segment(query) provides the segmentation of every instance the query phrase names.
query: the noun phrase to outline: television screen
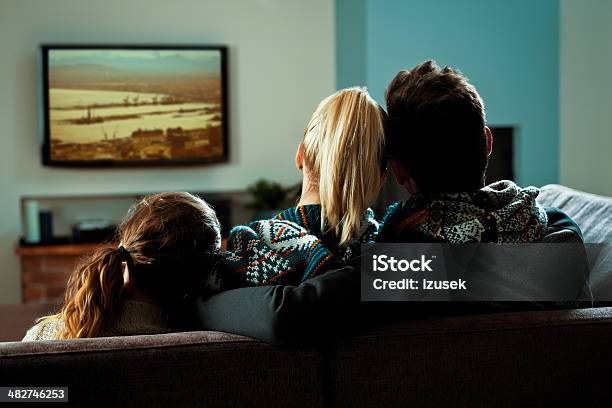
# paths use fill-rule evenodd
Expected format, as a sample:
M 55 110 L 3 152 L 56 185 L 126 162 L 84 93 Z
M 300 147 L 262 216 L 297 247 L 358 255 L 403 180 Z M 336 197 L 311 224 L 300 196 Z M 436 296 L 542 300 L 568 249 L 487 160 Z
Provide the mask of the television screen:
M 43 150 L 43 162 L 48 165 L 65 166 L 107 166 L 195 164 L 224 161 L 228 158 L 227 139 L 227 114 L 226 51 L 225 47 L 59 46 L 42 46 L 45 135 Z

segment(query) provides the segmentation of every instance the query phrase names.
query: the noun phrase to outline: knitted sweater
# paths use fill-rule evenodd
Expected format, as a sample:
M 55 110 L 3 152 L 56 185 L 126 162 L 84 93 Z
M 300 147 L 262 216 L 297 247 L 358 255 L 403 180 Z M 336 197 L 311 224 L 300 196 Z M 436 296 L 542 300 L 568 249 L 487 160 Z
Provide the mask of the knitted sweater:
M 340 247 L 326 239 L 321 229 L 321 205 L 307 205 L 287 209 L 272 219 L 255 221 L 246 226 L 237 226 L 231 230 L 228 241 L 228 251 L 222 261 L 218 264 L 209 286 L 212 290 L 224 290 L 239 287 L 273 284 L 298 284 L 312 277 L 324 272 L 334 257 L 344 258 L 350 256 L 354 246 L 362 242 L 373 242 L 378 231 L 378 224 L 375 220 L 372 210 L 368 209 L 364 214 L 358 238 L 354 240 L 353 244 L 345 247 Z
M 97 337 L 126 336 L 130 335 L 153 334 L 166 333 L 170 331 L 168 327 L 167 316 L 161 309 L 154 305 L 147 303 L 136 301 L 123 301 L 121 313 L 118 320 L 112 327 L 102 333 Z M 59 332 L 63 324 L 63 320 L 51 318 L 37 323 L 31 328 L 27 332 L 22 341 L 54 340 L 58 339 Z
M 475 192 L 447 193 L 420 193 L 412 195 L 408 201 L 395 203 L 388 207 L 378 238 L 379 242 L 441 242 L 456 243 L 479 242 L 506 243 L 536 242 L 541 240 L 545 234 L 548 221 L 546 212 L 535 200 L 540 191 L 534 187 L 521 188 L 511 181 L 504 180 L 493 183 Z

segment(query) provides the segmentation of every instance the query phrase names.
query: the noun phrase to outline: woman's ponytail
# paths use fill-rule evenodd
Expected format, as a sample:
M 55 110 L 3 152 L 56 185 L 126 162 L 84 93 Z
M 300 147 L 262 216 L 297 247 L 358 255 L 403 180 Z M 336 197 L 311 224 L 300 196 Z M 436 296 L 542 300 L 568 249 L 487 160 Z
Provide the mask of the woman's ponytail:
M 339 240 L 339 245 L 346 245 L 358 237 L 363 212 L 376 200 L 382 181 L 385 113 L 363 88 L 350 88 L 342 90 L 322 101 L 313 115 L 305 134 L 304 143 L 305 158 L 309 167 L 318 177 L 319 191 L 322 209 L 321 216 L 323 230 L 331 231 Z
M 64 304 L 59 313 L 52 317 L 61 319 L 62 323 L 59 334 L 59 339 L 84 338 L 98 336 L 107 324 L 114 321 L 119 313 L 121 293 L 124 285 L 122 263 L 125 259 L 125 252 L 116 248 L 104 248 L 99 250 L 79 265 L 68 281 Z

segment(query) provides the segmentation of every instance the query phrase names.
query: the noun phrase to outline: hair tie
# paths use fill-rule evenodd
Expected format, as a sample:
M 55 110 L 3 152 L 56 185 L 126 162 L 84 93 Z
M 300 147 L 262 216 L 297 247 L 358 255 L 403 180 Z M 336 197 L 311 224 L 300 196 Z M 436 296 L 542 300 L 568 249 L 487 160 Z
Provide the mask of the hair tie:
M 127 262 L 128 261 L 132 258 L 131 257 L 129 253 L 126 248 L 122 245 L 117 248 L 119 256 L 120 259 Z

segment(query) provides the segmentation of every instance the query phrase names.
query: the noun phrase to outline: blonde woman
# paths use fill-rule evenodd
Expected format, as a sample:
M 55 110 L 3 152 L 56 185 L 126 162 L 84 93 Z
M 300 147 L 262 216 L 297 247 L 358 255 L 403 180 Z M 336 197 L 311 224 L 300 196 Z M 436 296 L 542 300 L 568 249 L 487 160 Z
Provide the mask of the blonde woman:
M 189 293 L 202 287 L 216 261 L 220 244 L 220 227 L 215 212 L 206 202 L 188 193 L 163 193 L 146 197 L 132 207 L 118 229 L 119 245 L 100 249 L 76 268 L 69 279 L 63 305 L 57 314 L 41 318 L 27 333 L 23 341 L 84 338 L 95 337 L 162 333 L 170 330 L 175 319 L 182 319 L 176 312 L 183 298 Z
M 221 289 L 272 284 L 297 284 L 328 269 L 334 259 L 349 259 L 356 244 L 374 240 L 378 227 L 370 207 L 377 197 L 385 174 L 386 164 L 383 153 L 386 117 L 384 110 L 372 99 L 364 88 L 350 88 L 339 91 L 323 100 L 312 115 L 295 157 L 295 164 L 303 177 L 301 197 L 296 207 L 289 208 L 273 219 L 254 222 L 247 226 L 236 227 L 231 231 L 228 243 L 229 254 L 225 262 L 226 269 L 218 278 Z
M 334 247 L 345 248 L 362 237 L 364 214 L 368 220 L 366 211 L 377 198 L 384 176 L 386 164 L 383 155 L 386 115 L 382 109 L 363 88 L 349 88 L 335 93 L 321 102 L 312 116 L 305 133 L 303 141 L 298 147 L 295 160 L 296 166 L 303 176 L 302 193 L 298 208 L 313 204 L 319 213 L 319 231 L 330 234 L 330 240 Z

